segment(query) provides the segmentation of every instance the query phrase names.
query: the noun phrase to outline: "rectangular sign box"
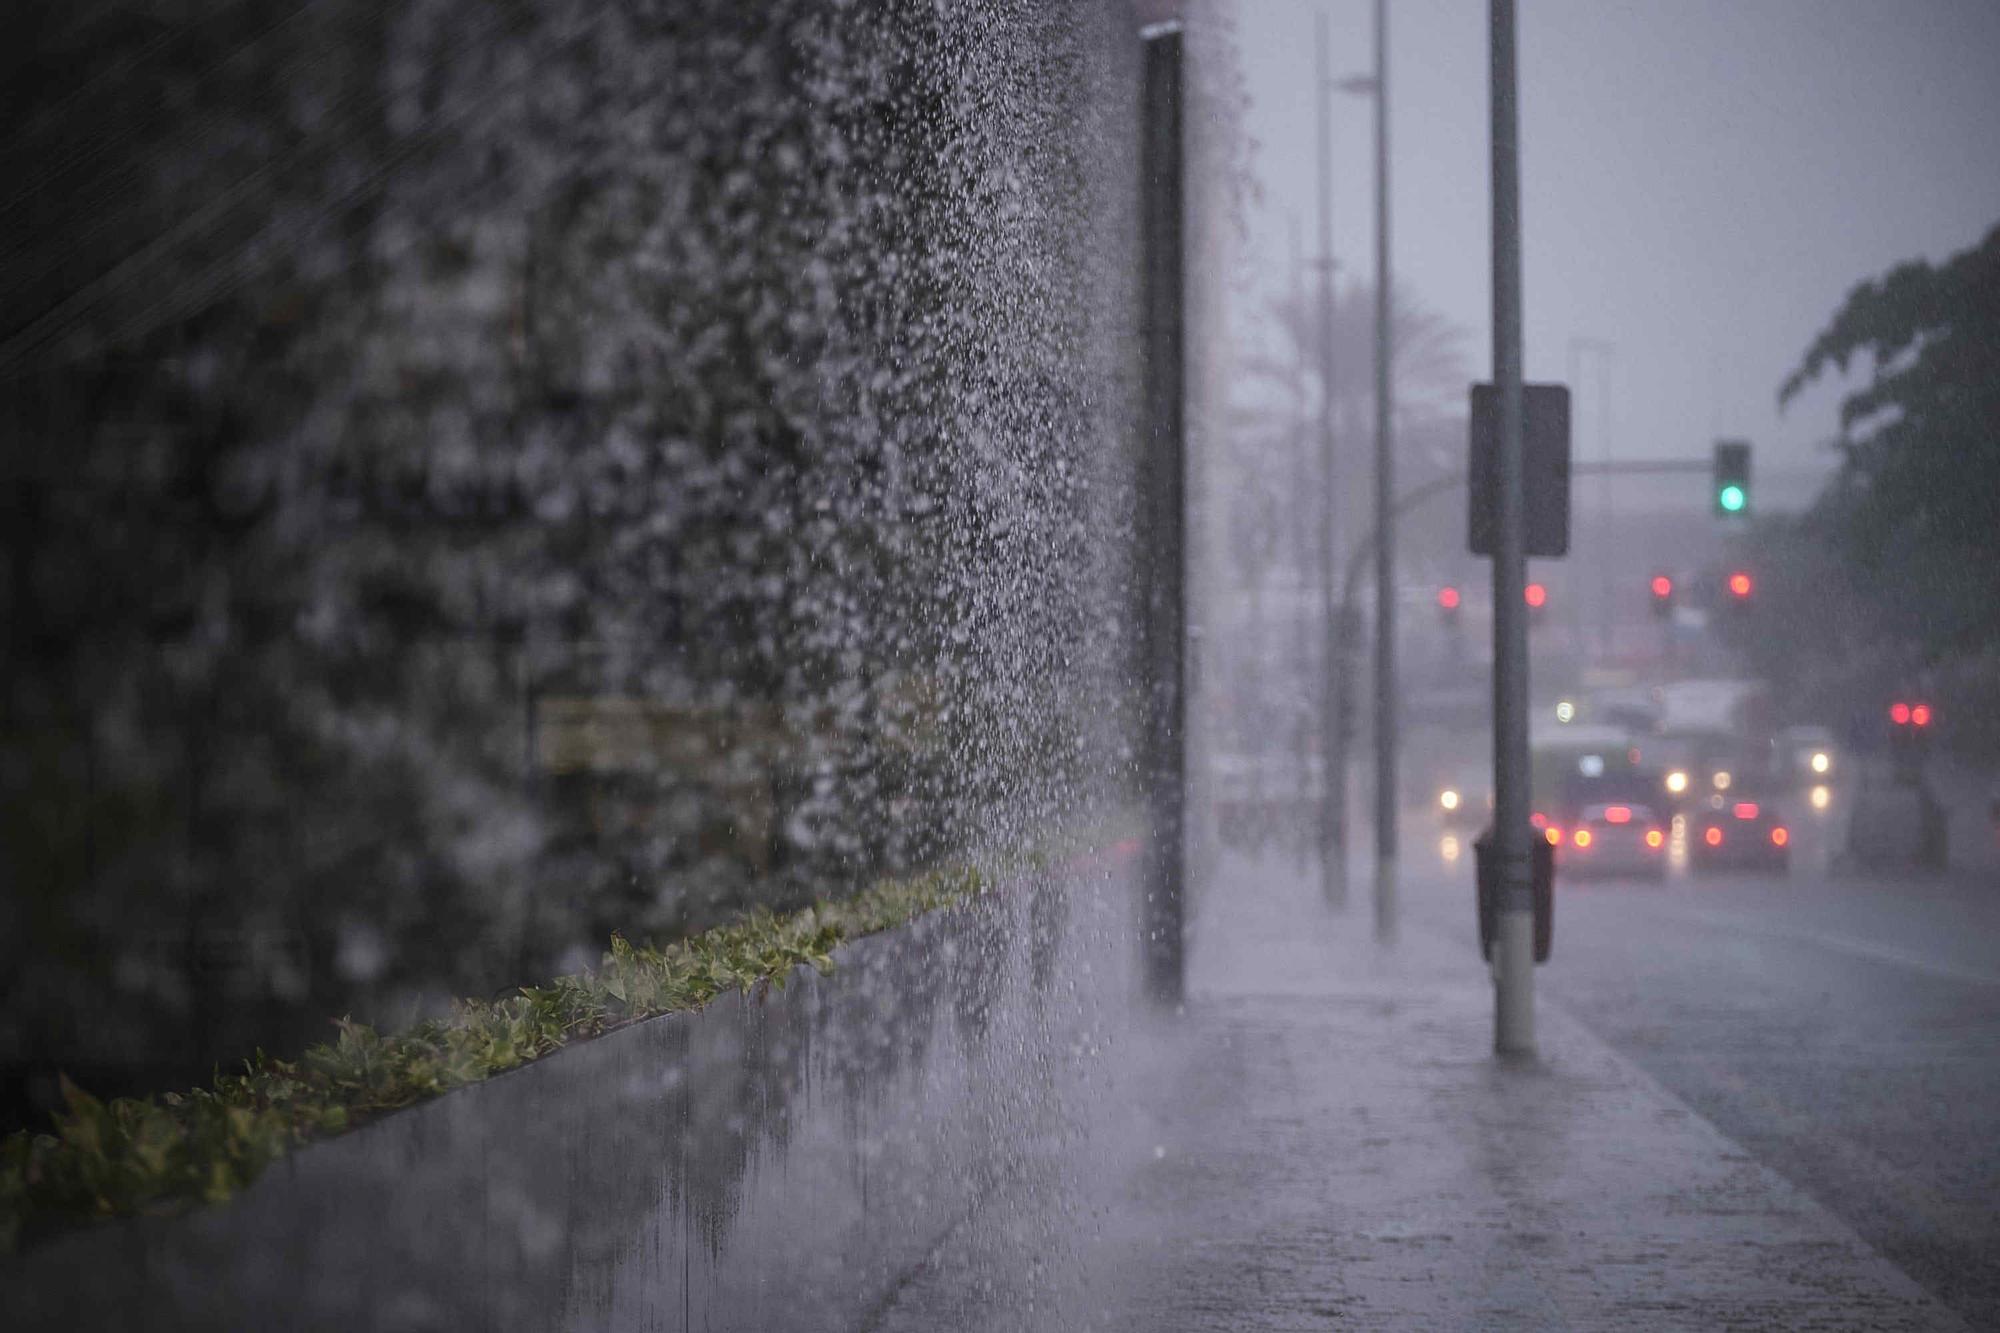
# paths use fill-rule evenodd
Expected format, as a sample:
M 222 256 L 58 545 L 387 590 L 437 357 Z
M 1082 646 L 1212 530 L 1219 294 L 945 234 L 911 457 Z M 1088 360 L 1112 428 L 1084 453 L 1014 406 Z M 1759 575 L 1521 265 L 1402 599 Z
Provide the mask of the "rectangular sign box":
M 1525 554 L 1532 557 L 1566 556 L 1569 543 L 1571 449 L 1569 389 L 1561 384 L 1523 384 L 1523 509 Z M 1469 488 L 1469 546 L 1474 555 L 1494 556 L 1498 533 L 1497 481 L 1498 397 L 1492 383 L 1475 383 L 1471 389 Z

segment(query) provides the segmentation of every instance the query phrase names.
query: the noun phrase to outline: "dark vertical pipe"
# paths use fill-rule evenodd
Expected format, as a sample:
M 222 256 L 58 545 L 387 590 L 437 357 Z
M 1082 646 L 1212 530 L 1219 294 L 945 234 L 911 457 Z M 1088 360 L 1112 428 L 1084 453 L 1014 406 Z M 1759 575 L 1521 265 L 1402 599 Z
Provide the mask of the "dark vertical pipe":
M 1144 566 L 1148 595 L 1148 791 L 1151 834 L 1142 915 L 1146 984 L 1149 995 L 1160 1004 L 1178 1005 L 1184 991 L 1185 805 L 1186 779 L 1186 504 L 1184 276 L 1183 42 L 1179 25 L 1163 25 L 1145 30 L 1141 175 L 1143 488 L 1147 537 Z

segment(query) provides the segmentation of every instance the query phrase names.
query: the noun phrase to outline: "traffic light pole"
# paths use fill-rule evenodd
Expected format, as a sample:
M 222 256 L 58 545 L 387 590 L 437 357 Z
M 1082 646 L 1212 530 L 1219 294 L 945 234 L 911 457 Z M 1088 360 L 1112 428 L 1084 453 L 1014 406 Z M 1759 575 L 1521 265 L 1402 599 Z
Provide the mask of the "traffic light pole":
M 1498 399 L 1497 538 L 1493 563 L 1494 665 L 1495 848 L 1499 860 L 1497 932 L 1492 956 L 1496 998 L 1495 1049 L 1501 1055 L 1527 1056 L 1535 1053 L 1532 871 L 1529 822 L 1530 779 L 1527 728 L 1527 624 L 1523 599 L 1526 568 L 1523 481 L 1523 386 L 1521 237 L 1515 4 L 1510 0 L 1490 0 L 1490 40 L 1493 380 Z

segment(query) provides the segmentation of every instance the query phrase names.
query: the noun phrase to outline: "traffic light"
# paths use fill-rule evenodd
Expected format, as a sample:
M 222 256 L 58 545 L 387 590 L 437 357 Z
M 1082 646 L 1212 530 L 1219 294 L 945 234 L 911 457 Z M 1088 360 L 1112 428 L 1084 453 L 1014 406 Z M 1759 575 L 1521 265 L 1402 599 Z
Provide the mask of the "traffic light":
M 1750 509 L 1750 444 L 1742 441 L 1719 441 L 1714 446 L 1713 492 L 1715 512 L 1719 517 L 1734 518 L 1746 516 Z
M 1664 618 L 1672 614 L 1674 586 L 1672 578 L 1665 574 L 1656 574 L 1650 581 L 1651 607 L 1652 613 L 1657 617 Z
M 1530 623 L 1537 623 L 1542 619 L 1548 598 L 1546 586 L 1538 582 L 1530 582 L 1524 586 L 1524 600 L 1528 610 Z
M 1448 622 L 1455 621 L 1462 604 L 1461 594 L 1455 586 L 1447 585 L 1440 589 L 1437 595 L 1437 603 L 1443 616 Z
M 1731 573 L 1726 580 L 1726 589 L 1732 600 L 1737 603 L 1747 602 L 1753 592 L 1754 584 L 1752 577 L 1747 571 L 1738 570 Z

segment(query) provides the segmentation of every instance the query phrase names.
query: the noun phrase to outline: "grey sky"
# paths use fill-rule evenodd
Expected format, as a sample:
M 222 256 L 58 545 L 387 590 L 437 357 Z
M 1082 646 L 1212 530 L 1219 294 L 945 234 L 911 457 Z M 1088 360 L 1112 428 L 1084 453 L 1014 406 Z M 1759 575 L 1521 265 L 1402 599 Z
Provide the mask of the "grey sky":
M 1623 456 L 1702 454 L 1717 434 L 1755 440 L 1760 473 L 1831 465 L 1814 444 L 1833 430 L 1835 393 L 1822 389 L 1777 415 L 1775 387 L 1853 283 L 1909 256 L 1942 257 L 1972 244 L 2000 219 L 2000 0 L 1521 0 L 1527 368 L 1531 379 L 1564 379 L 1573 336 L 1614 342 L 1609 398 L 1615 452 Z M 1400 279 L 1470 332 L 1475 373 L 1490 368 L 1486 30 L 1484 0 L 1390 0 L 1396 268 Z M 1313 232 L 1313 13 L 1331 16 L 1335 76 L 1365 71 L 1371 57 L 1367 0 L 1242 0 L 1239 26 L 1261 196 L 1250 216 L 1251 283 L 1264 292 L 1283 280 L 1293 216 L 1310 249 Z M 1371 272 L 1369 104 L 1363 97 L 1336 95 L 1336 250 L 1348 272 Z M 1595 454 L 1597 370 L 1581 377 L 1578 449 Z

